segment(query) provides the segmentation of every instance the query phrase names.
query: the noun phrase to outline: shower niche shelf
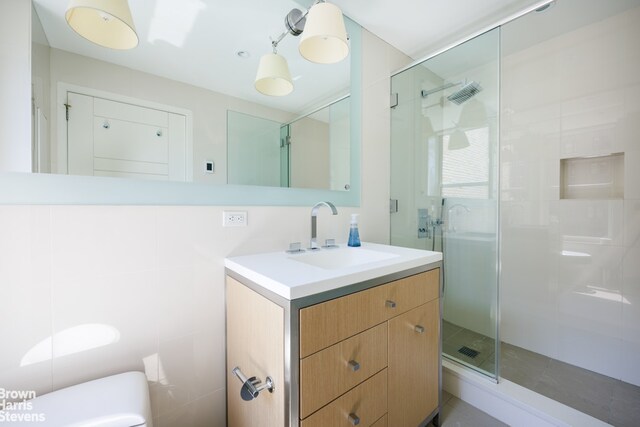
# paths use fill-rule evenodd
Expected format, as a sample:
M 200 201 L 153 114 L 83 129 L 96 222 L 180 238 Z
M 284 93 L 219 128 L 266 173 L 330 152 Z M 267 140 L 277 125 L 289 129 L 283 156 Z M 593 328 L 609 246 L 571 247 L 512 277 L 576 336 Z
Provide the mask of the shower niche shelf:
M 608 155 L 588 157 L 565 158 L 560 160 L 560 199 L 624 199 L 624 153 L 613 153 Z

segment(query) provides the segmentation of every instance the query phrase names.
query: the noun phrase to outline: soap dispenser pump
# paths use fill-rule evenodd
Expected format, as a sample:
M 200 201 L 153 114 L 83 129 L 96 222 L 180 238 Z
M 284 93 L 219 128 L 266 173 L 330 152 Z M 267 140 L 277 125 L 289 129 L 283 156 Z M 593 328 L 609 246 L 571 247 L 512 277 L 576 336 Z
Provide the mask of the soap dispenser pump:
M 351 220 L 349 236 L 348 241 L 348 246 L 353 247 L 360 247 L 361 245 L 358 228 L 357 218 L 359 214 L 351 214 Z

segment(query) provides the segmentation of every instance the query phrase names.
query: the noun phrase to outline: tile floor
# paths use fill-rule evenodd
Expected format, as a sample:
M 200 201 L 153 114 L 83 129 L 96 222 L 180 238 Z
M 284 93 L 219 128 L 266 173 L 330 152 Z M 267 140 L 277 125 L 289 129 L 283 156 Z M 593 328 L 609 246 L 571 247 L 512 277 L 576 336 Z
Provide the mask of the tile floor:
M 502 377 L 592 416 L 617 427 L 640 427 L 640 388 L 630 384 L 502 342 L 501 347 L 501 360 L 500 373 Z M 495 364 L 495 341 L 491 338 L 460 327 L 443 320 L 443 352 L 454 356 L 463 362 L 489 372 L 493 372 Z M 474 359 L 457 351 L 463 345 L 480 352 Z
M 441 427 L 499 427 L 507 425 L 485 413 L 445 391 L 443 391 L 443 403 L 442 414 L 440 420 Z

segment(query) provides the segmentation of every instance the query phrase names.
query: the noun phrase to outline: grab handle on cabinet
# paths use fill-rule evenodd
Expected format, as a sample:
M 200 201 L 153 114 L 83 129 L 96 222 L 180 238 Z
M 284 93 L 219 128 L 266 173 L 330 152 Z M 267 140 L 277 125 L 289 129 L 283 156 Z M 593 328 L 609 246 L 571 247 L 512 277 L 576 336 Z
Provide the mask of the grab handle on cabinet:
M 348 363 L 349 366 L 354 373 L 360 369 L 360 364 L 355 360 L 350 360 Z
M 420 325 L 416 325 L 414 328 L 415 332 L 421 334 L 425 332 L 425 328 L 424 327 Z
M 396 306 L 396 302 L 391 300 L 386 300 L 385 302 L 385 306 L 388 308 L 395 308 Z
M 266 388 L 271 393 L 274 391 L 275 387 L 273 380 L 270 376 L 267 376 L 264 384 L 258 379 L 255 376 L 248 378 L 244 375 L 239 367 L 235 367 L 232 372 L 243 384 L 240 394 L 243 400 L 248 401 L 258 397 L 260 392 Z

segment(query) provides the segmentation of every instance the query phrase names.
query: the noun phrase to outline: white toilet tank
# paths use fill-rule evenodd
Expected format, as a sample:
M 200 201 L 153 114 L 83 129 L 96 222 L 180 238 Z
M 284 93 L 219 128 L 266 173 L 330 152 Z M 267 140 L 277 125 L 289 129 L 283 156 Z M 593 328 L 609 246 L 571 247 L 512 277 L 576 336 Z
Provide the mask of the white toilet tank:
M 140 372 L 127 372 L 61 389 L 35 398 L 27 402 L 31 404 L 26 408 L 8 412 L 16 417 L 21 414 L 32 417 L 37 416 L 32 422 L 27 422 L 16 419 L 1 423 L 2 427 L 9 426 L 23 426 L 27 425 L 53 427 L 131 427 L 136 426 L 152 427 L 152 420 L 147 381 L 145 375 Z

